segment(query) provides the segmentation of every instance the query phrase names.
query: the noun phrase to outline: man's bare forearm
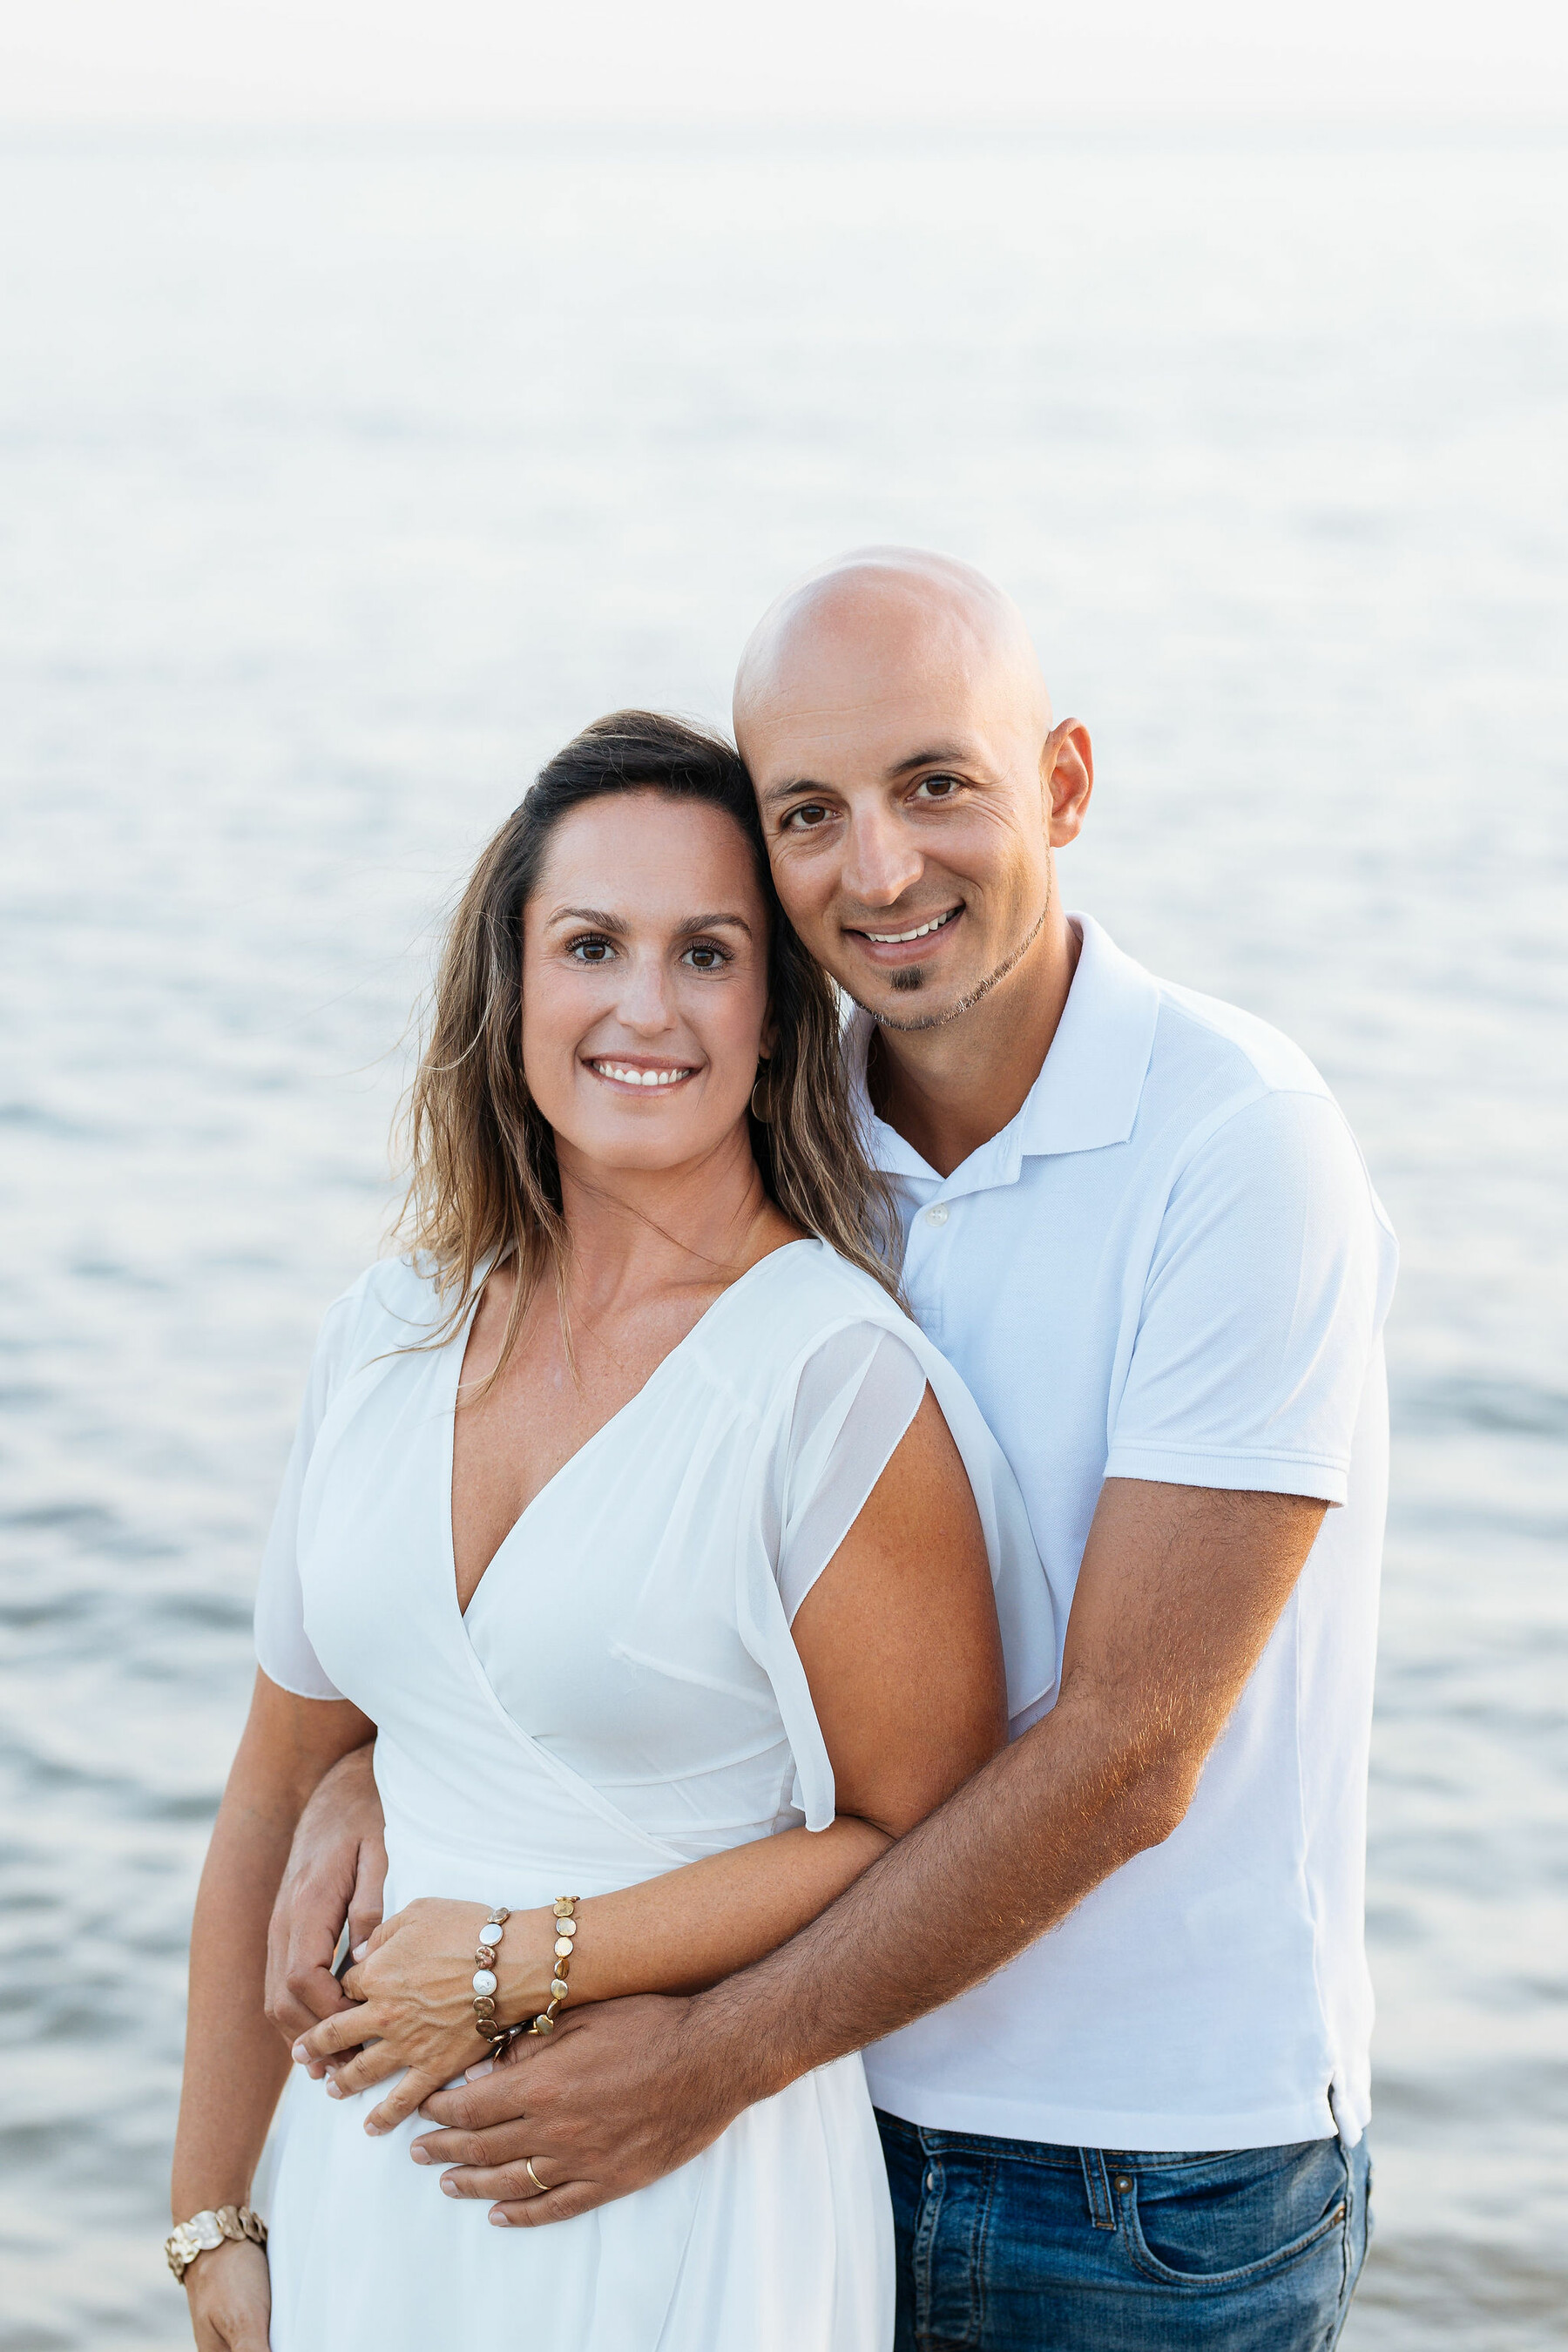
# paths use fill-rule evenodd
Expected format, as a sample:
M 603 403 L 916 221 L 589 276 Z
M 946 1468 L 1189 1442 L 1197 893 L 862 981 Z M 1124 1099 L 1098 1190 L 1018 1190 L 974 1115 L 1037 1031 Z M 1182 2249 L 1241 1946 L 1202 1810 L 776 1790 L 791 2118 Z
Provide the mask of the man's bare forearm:
M 883 2037 L 992 1974 L 1068 1915 L 1083 1897 L 1133 1854 L 1170 1833 L 1186 1803 L 1178 1778 L 1108 1751 L 1095 1721 L 1065 1700 L 888 1852 L 815 1921 L 765 1959 L 695 1999 L 690 2024 L 699 2036 L 710 2034 L 744 2072 L 750 2098 L 770 2095 L 805 2072 Z
M 1058 1923 L 1102 1880 L 1181 1823 L 1205 1759 L 1258 1659 L 1310 1548 L 1325 1507 L 1316 1499 L 1112 1480 L 1103 1491 L 1080 1570 L 1057 1706 L 890 1850 L 816 1921 L 773 1955 L 694 2001 L 693 2025 L 712 2034 L 763 2096 L 815 2066 L 879 2039 L 984 1979 Z

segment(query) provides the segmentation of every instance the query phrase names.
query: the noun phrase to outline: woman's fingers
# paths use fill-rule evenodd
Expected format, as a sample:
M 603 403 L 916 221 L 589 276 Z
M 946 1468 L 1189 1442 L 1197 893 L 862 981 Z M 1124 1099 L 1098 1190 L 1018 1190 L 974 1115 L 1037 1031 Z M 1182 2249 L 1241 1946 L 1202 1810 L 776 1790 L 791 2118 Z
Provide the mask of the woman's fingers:
M 364 2127 L 368 2133 L 378 2135 L 395 2128 L 416 2111 L 423 2098 L 440 2086 L 441 2077 L 410 2067 L 392 2092 L 366 2118 Z
M 357 2048 L 364 2040 L 368 2029 L 363 2004 L 357 2004 L 323 2020 L 293 2045 L 292 2055 L 297 2063 L 308 2064 L 334 2059 L 346 2051 Z
M 354 2095 L 384 2081 L 405 2063 L 386 2042 L 377 2041 L 354 2053 L 352 2056 L 330 2067 L 329 2095 L 341 2097 Z M 426 2076 L 426 2086 L 432 2078 Z

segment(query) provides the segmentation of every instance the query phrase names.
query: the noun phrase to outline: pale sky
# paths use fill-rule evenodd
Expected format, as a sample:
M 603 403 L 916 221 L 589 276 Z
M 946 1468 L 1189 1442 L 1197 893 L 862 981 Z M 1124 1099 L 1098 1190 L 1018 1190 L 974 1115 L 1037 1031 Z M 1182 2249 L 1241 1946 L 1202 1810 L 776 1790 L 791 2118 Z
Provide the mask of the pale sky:
M 0 0 L 0 120 L 16 123 L 443 122 L 557 120 L 998 121 L 1049 128 L 1107 119 L 1568 121 L 1568 7 L 1554 0 L 785 0 L 770 9 L 734 0 Z

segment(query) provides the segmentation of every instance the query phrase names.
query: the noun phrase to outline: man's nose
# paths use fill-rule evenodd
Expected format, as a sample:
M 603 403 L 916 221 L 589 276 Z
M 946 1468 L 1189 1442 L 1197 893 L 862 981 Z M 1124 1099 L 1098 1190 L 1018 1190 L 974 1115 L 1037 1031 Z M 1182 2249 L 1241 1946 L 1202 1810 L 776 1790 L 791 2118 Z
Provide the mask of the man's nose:
M 844 893 L 868 906 L 890 906 L 919 880 L 923 865 L 917 845 L 894 814 L 882 810 L 857 813 L 850 823 L 842 881 Z

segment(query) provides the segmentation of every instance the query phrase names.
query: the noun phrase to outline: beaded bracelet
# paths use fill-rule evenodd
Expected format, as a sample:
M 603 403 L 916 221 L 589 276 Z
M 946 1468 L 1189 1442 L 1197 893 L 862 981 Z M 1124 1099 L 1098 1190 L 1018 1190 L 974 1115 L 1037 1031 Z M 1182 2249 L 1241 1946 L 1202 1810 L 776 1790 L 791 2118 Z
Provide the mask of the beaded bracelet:
M 552 2031 L 557 2010 L 568 1996 L 570 1969 L 577 1925 L 575 1912 L 578 1897 L 559 1897 L 553 1906 L 556 1932 L 553 1948 L 554 1970 L 550 1989 L 551 1997 L 545 2010 L 536 2016 L 527 2030 L 534 2033 L 546 2033 Z
M 491 2058 L 498 2058 L 515 2036 L 523 2032 L 541 2033 L 552 2031 L 557 2011 L 569 1993 L 569 1974 L 576 1927 L 575 1909 L 580 1897 L 560 1897 L 553 1905 L 554 1924 L 553 1970 L 548 2004 L 530 2023 L 505 2027 L 497 2020 L 495 2000 L 499 1981 L 495 1968 L 496 1951 L 510 1913 L 505 1906 L 494 1906 L 489 1920 L 479 1930 L 475 1958 L 477 1965 L 472 1979 L 476 2031 L 489 2043 Z
M 496 2017 L 495 2000 L 499 1981 L 495 1969 L 496 1949 L 510 1914 L 506 1906 L 492 1906 L 490 1918 L 478 1930 L 475 1973 L 472 1978 L 476 2032 L 490 2044 L 491 2055 L 498 2057 L 511 2037 L 510 2030 L 500 2026 Z

